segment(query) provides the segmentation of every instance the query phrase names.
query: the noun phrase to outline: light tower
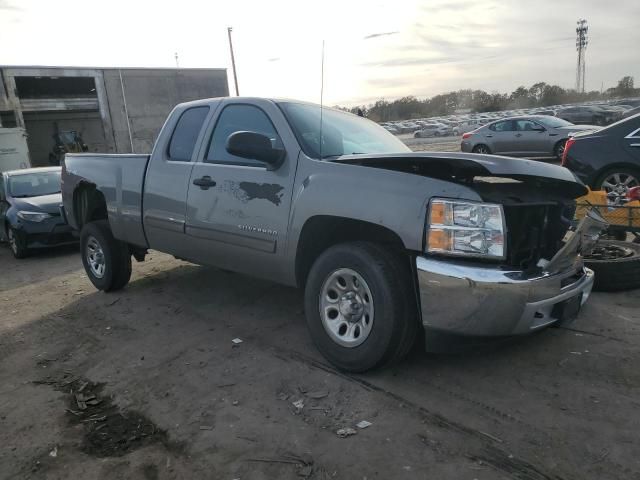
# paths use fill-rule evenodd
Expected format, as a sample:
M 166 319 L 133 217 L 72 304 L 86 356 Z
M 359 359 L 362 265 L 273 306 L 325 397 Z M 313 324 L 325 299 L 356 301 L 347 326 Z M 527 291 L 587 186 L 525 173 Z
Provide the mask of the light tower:
M 578 53 L 576 73 L 576 91 L 580 93 L 585 93 L 585 63 L 586 65 L 585 54 L 586 48 L 588 44 L 588 29 L 587 20 L 581 19 L 577 21 L 576 35 L 577 33 L 576 42 L 576 48 Z

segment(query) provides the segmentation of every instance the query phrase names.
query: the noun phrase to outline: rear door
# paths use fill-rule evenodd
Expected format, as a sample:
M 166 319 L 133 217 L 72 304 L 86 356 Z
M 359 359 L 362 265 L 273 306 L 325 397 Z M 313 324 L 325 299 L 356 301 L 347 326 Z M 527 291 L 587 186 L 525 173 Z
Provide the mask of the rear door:
M 194 166 L 189 184 L 187 203 L 186 230 L 189 255 L 203 263 L 257 276 L 277 280 L 286 265 L 281 259 L 284 254 L 295 169 L 299 152 L 299 147 L 281 111 L 273 102 L 266 100 L 253 100 L 249 103 L 230 99 L 224 102 L 206 134 L 198 160 Z M 237 157 L 227 152 L 226 145 L 229 135 L 239 131 L 251 131 L 269 136 L 274 146 L 285 147 L 286 157 L 282 165 L 274 170 L 269 170 L 266 164 L 259 161 Z M 201 186 L 193 183 L 202 184 L 204 179 L 208 185 Z
M 631 126 L 629 133 L 625 137 L 623 143 L 625 149 L 630 156 L 633 160 L 633 162 L 636 166 L 640 166 L 640 118 L 633 122 L 629 122 Z
M 489 146 L 493 153 L 508 153 L 513 151 L 515 130 L 514 122 L 510 120 L 506 120 L 502 121 L 499 121 L 489 126 L 485 135 L 489 140 Z
M 143 204 L 144 208 L 143 220 L 146 236 L 150 246 L 155 249 L 178 256 L 183 256 L 188 252 L 184 241 L 187 192 L 192 170 L 197 152 L 195 148 L 203 134 L 206 119 L 211 117 L 215 104 L 188 107 L 171 115 L 161 135 L 169 135 L 168 139 L 160 138 L 150 160 L 145 179 Z
M 0 173 L 0 239 L 5 241 L 5 227 L 4 229 L 6 213 L 9 207 L 6 197 L 5 178 L 4 174 Z

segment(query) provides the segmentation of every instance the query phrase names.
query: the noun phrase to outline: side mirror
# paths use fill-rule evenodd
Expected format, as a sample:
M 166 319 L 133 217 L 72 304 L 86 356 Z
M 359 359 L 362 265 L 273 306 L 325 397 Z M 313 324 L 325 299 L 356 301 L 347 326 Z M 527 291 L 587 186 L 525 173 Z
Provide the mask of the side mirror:
M 239 131 L 230 135 L 227 140 L 226 147 L 227 152 L 233 155 L 244 158 L 261 161 L 269 165 L 269 169 L 274 169 L 278 167 L 284 159 L 286 151 L 283 149 L 273 147 L 271 141 L 267 136 L 255 132 L 245 131 Z

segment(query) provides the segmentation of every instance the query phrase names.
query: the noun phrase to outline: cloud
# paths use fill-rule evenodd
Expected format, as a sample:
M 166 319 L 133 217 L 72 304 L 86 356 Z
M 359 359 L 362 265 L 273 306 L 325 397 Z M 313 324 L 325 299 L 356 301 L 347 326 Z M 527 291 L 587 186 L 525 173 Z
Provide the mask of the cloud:
M 394 35 L 400 33 L 397 31 L 392 31 L 390 32 L 385 32 L 370 34 L 362 38 L 365 40 L 380 37 Z
M 448 63 L 454 63 L 463 59 L 459 57 L 422 58 L 413 57 L 415 58 L 393 58 L 384 60 L 361 63 L 360 66 L 369 67 L 394 67 L 413 66 L 430 65 Z
M 10 4 L 10 0 L 0 0 L 0 11 L 9 11 L 20 12 L 24 10 L 20 7 Z
M 280 57 L 272 57 L 274 58 L 270 58 L 266 61 L 271 62 L 275 62 L 280 61 Z

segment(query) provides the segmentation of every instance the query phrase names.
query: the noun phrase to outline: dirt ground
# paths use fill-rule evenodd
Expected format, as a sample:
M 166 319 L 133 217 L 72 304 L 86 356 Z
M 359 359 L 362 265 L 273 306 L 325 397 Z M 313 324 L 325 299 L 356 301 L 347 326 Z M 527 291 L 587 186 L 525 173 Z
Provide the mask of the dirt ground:
M 640 316 L 638 292 L 594 295 L 572 328 L 552 329 L 501 346 L 455 355 L 427 355 L 418 348 L 397 368 L 357 376 L 338 373 L 316 352 L 304 324 L 302 294 L 294 289 L 180 261 L 154 252 L 146 263 L 135 263 L 133 281 L 122 292 L 106 294 L 95 291 L 85 276 L 76 248 L 42 252 L 22 261 L 14 260 L 5 246 L 0 246 L 0 478 L 169 479 L 522 479 L 640 479 L 640 388 Z M 340 439 L 337 430 L 352 427 L 358 434 Z M 372 423 L 367 429 L 355 426 L 362 419 Z

